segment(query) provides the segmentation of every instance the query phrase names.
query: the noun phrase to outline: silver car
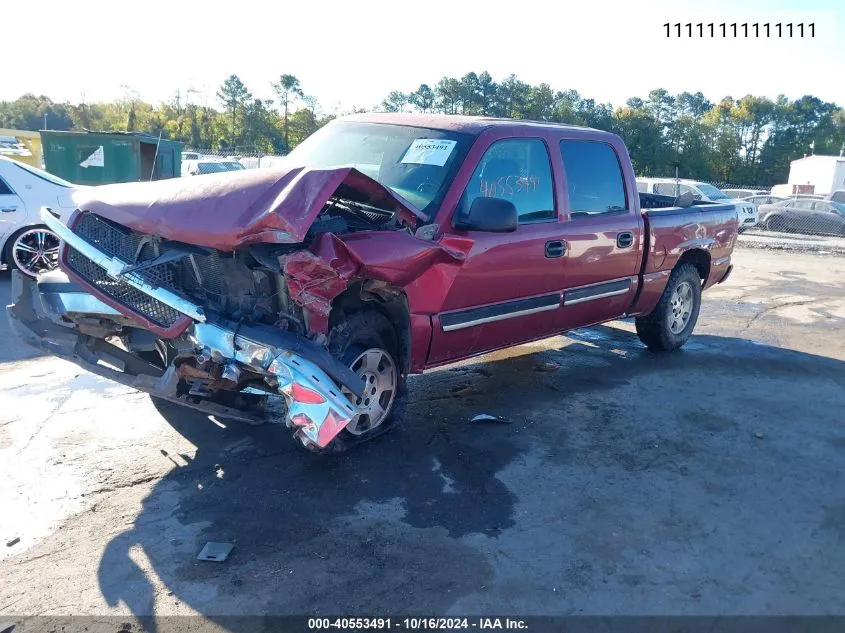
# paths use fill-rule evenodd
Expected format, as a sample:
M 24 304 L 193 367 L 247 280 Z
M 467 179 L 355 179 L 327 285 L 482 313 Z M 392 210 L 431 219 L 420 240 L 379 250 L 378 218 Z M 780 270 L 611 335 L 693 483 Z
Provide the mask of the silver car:
M 758 206 L 759 216 L 758 225 L 773 231 L 787 231 L 800 233 L 845 236 L 845 203 L 807 198 L 792 198 L 775 204 Z

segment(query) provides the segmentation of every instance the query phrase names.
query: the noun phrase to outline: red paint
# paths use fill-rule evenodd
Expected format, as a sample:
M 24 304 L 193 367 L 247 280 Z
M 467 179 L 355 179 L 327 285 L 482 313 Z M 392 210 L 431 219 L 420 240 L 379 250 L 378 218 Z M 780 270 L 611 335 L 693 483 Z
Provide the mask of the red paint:
M 318 435 L 318 441 L 320 446 L 327 446 L 331 441 L 346 425 L 349 421 L 349 418 L 340 418 L 336 417 L 333 411 L 329 409 L 329 412 L 319 428 Z
M 410 313 L 410 368 L 412 372 L 628 314 L 648 313 L 658 301 L 672 269 L 684 254 L 695 249 L 713 261 L 706 285 L 721 281 L 729 265 L 739 222 L 732 207 L 723 205 L 664 214 L 641 212 L 630 156 L 619 136 L 596 130 L 541 123 L 455 116 L 368 114 L 351 116 L 347 120 L 438 128 L 466 133 L 476 137 L 431 221 L 438 226 L 433 239 L 416 238 L 410 231 L 372 231 L 318 236 L 309 248 L 281 258 L 291 298 L 302 306 L 311 332 L 326 332 L 333 300 L 355 280 L 371 279 L 385 281 L 406 295 Z M 142 232 L 228 251 L 251 243 L 281 241 L 280 230 L 300 242 L 318 213 L 338 187 L 370 203 L 395 210 L 411 230 L 424 223 L 422 214 L 401 198 L 362 173 L 350 168 L 322 170 L 288 166 L 275 170 L 254 170 L 136 184 L 111 185 L 94 189 L 81 207 Z M 546 144 L 551 163 L 557 217 L 551 221 L 520 225 L 514 233 L 487 233 L 452 229 L 452 215 L 482 156 L 492 143 L 505 138 L 538 138 Z M 570 218 L 565 172 L 558 145 L 564 138 L 608 143 L 618 156 L 629 201 L 626 214 Z M 446 313 L 538 296 L 564 294 L 567 290 L 622 279 L 630 279 L 630 290 L 624 294 L 446 332 L 441 328 L 441 317 Z M 540 184 L 538 179 L 516 175 L 485 184 L 487 194 L 526 191 Z M 566 241 L 566 256 L 548 259 L 543 250 L 547 241 Z M 630 231 L 634 242 L 628 249 L 617 246 L 617 234 Z M 126 310 L 94 292 L 117 310 Z
M 291 387 L 291 396 L 293 400 L 305 404 L 321 404 L 327 401 L 321 394 L 302 386 L 298 383 L 294 382 Z
M 310 226 L 329 198 L 343 184 L 351 196 L 361 196 L 374 204 L 398 212 L 412 228 L 420 223 L 420 213 L 409 202 L 353 168 L 342 168 L 323 170 L 287 166 L 273 169 L 254 169 L 170 179 L 146 183 L 124 183 L 93 188 L 78 200 L 78 209 L 92 212 L 137 231 L 197 245 L 228 251 L 250 244 L 279 242 L 279 232 L 289 233 L 291 242 L 301 242 Z

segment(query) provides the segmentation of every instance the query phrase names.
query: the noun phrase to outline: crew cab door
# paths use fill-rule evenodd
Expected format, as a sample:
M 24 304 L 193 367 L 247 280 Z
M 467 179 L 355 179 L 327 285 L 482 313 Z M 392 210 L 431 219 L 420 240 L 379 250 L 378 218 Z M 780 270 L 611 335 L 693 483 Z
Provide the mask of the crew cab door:
M 0 175 L 0 237 L 7 236 L 23 225 L 27 215 L 27 209 L 21 197 L 14 191 L 9 183 Z
M 621 317 L 630 306 L 637 291 L 643 254 L 643 222 L 632 179 L 627 187 L 617 150 L 608 143 L 591 140 L 562 139 L 558 149 L 562 162 L 568 208 L 568 219 L 564 222 L 562 234 L 567 246 L 566 256 L 561 263 L 564 278 L 563 308 L 554 313 L 556 330 L 563 331 Z
M 468 209 L 473 200 L 481 195 L 510 199 L 517 208 L 520 222 L 515 232 L 493 233 L 478 231 L 459 231 L 447 226 L 444 233 L 474 240 L 473 245 L 450 287 L 440 314 L 435 316 L 428 364 L 438 364 L 543 337 L 553 332 L 553 312 L 559 308 L 564 279 L 561 264 L 565 251 L 561 225 L 559 221 L 547 143 L 540 137 L 501 138 L 491 143 L 478 161 L 458 203 L 455 213 Z

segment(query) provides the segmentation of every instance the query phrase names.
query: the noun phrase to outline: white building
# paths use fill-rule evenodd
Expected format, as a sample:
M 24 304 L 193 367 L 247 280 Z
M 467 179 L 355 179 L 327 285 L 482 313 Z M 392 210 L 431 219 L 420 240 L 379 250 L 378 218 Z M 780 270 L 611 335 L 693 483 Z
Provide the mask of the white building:
M 809 193 L 825 195 L 834 191 L 845 189 L 845 156 L 836 156 L 811 155 L 791 162 L 788 180 L 788 185 L 809 185 L 813 187 L 812 191 L 802 190 L 801 193 Z

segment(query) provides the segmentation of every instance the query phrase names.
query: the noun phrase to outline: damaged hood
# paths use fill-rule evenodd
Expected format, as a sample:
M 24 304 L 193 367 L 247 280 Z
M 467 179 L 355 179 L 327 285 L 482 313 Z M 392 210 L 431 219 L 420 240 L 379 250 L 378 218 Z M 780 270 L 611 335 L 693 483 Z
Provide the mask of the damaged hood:
M 128 183 L 100 186 L 80 193 L 77 201 L 79 211 L 91 212 L 142 233 L 153 234 L 168 239 L 228 251 L 253 243 L 294 243 L 302 241 L 313 221 L 333 194 L 395 212 L 414 229 L 425 216 L 410 203 L 375 180 L 351 167 L 324 169 L 285 166 L 277 168 L 245 170 L 177 178 L 146 183 Z

